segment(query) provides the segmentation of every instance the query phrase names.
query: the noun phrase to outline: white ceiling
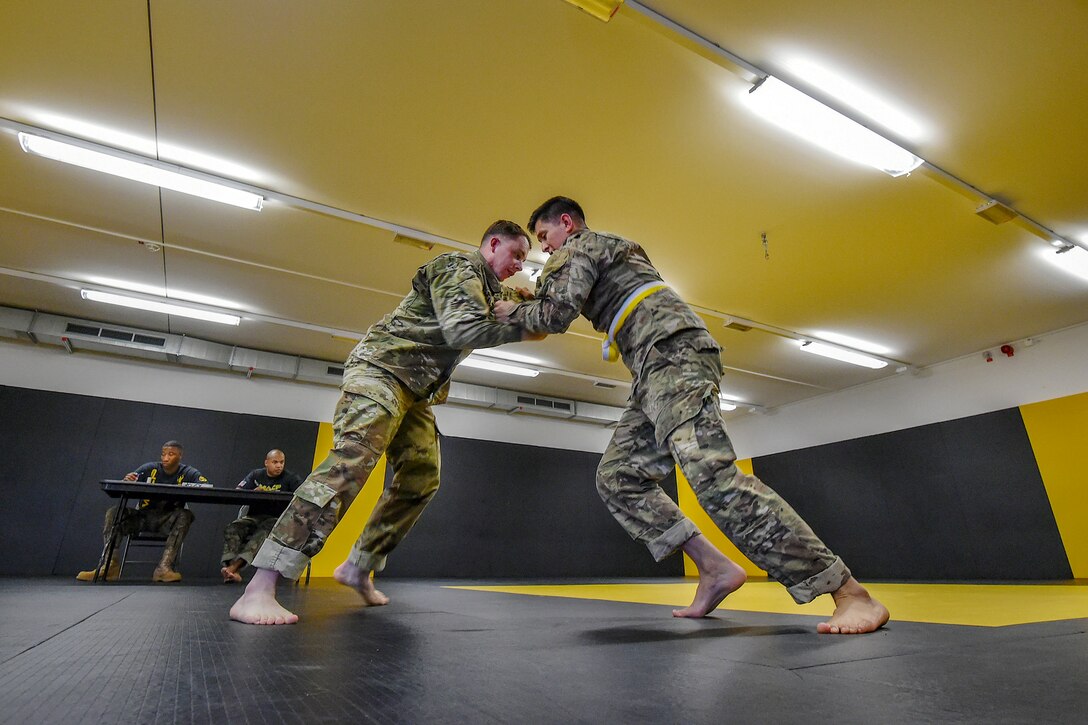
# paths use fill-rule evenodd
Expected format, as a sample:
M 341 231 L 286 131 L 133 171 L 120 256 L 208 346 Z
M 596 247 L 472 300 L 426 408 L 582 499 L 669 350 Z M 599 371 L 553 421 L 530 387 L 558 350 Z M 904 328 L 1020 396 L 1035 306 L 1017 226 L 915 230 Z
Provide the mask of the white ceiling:
M 494 218 L 525 220 L 539 201 L 559 192 L 581 200 L 591 226 L 640 241 L 670 284 L 701 311 L 724 349 L 725 393 L 745 402 L 770 408 L 896 374 L 894 365 L 875 371 L 798 353 L 796 343 L 773 333 L 724 329 L 723 314 L 806 335 L 843 334 L 885 346 L 887 357 L 918 368 L 1088 321 L 1088 283 L 1047 263 L 1048 243 L 1020 220 L 994 226 L 973 213 L 988 194 L 1072 241 L 1088 243 L 1088 43 L 1088 5 L 1080 0 L 914 0 L 905 3 L 696 0 L 651 0 L 646 6 L 764 70 L 837 104 L 798 64 L 817 63 L 884 98 L 918 121 L 923 130 L 911 135 L 866 122 L 984 194 L 967 193 L 924 168 L 900 179 L 841 160 L 762 121 L 739 103 L 751 83 L 736 68 L 626 6 L 606 24 L 559 0 L 418 0 L 414 2 L 109 1 L 5 0 L 0 36 L 0 118 L 178 163 L 337 209 L 472 245 Z M 392 231 L 270 199 L 258 214 L 24 154 L 11 130 L 0 133 L 0 303 L 341 362 L 353 343 L 329 330 L 359 334 L 393 308 L 419 265 L 436 253 L 394 242 Z M 623 366 L 601 362 L 596 332 L 580 320 L 569 335 L 511 347 L 576 376 L 548 373 L 531 380 L 462 369 L 460 380 L 618 405 L 626 390 L 594 388 L 589 378 L 629 380 Z M 80 300 L 78 284 L 165 286 L 171 294 L 198 293 L 278 323 L 245 319 L 237 329 Z

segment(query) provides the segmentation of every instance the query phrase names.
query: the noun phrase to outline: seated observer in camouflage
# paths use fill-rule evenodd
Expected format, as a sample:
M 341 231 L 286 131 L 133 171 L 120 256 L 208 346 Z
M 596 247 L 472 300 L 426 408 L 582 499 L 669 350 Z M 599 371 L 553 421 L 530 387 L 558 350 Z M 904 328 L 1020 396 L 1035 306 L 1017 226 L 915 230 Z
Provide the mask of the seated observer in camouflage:
M 174 562 L 194 518 L 193 514 L 179 501 L 151 498 L 142 501 L 137 508 L 126 508 L 122 515 L 119 533 L 113 542 L 112 557 L 105 571 L 96 573 L 112 582 L 120 577 L 118 558 L 121 537 L 141 532 L 168 534 L 161 559 L 152 576 L 153 582 L 176 582 L 181 580 L 182 575 L 173 569 Z M 171 439 L 162 445 L 159 463 L 148 462 L 124 476 L 124 480 L 163 484 L 206 483 L 207 479 L 195 468 L 181 462 L 184 450 L 182 444 Z M 108 545 L 118 511 L 118 505 L 107 510 L 103 530 L 104 547 Z M 93 581 L 96 570 L 80 571 L 76 578 L 81 581 Z
M 439 450 L 432 406 L 445 401 L 453 368 L 474 349 L 540 337 L 494 319 L 491 306 L 499 299 L 519 301 L 529 296 L 499 284 L 520 270 L 530 247 L 529 235 L 515 222 L 498 220 L 485 231 L 478 251 L 444 253 L 419 269 L 412 280 L 412 289 L 394 311 L 371 327 L 347 359 L 340 398 L 334 413 L 334 446 L 327 458 L 305 479 L 252 562 L 258 570 L 230 612 L 231 619 L 253 624 L 290 624 L 299 618 L 277 603 L 274 590 L 281 576 L 296 580 L 331 532 L 340 514 L 351 504 L 383 452 L 394 475 L 348 557 L 333 573 L 336 580 L 359 591 L 365 605 L 385 605 L 389 599 L 374 587 L 370 574 L 383 570 L 387 556 L 407 534 L 439 487 Z
M 220 572 L 225 583 L 239 583 L 242 579 L 240 572 L 253 558 L 282 511 L 282 503 L 257 502 L 243 507 L 237 519 L 228 524 L 224 532 L 224 546 L 221 559 L 223 565 Z M 251 470 L 235 488 L 245 490 L 293 492 L 301 482 L 298 475 L 285 468 L 285 454 L 280 449 L 272 449 L 266 454 L 263 467 Z
M 874 631 L 887 621 L 889 612 L 858 583 L 845 565 L 782 498 L 757 478 L 739 471 L 717 400 L 722 369 L 719 347 L 700 318 L 664 282 L 640 245 L 618 236 L 589 230 L 580 204 L 566 197 L 552 197 L 533 212 L 528 226 L 550 257 L 538 280 L 533 301 L 495 303 L 495 315 L 525 330 L 545 334 L 562 333 L 580 313 L 607 336 L 601 350 L 606 360 L 622 360 L 634 377 L 630 400 L 597 469 L 597 488 L 609 510 L 633 539 L 644 543 L 657 561 L 682 550 L 696 562 L 700 578 L 693 604 L 672 613 L 679 617 L 704 617 L 746 581 L 745 571 L 718 551 L 657 484 L 678 464 L 703 508 L 743 554 L 786 587 L 797 603 L 806 603 L 821 594 L 831 593 L 837 605 L 831 620 L 818 624 L 818 632 L 855 633 Z

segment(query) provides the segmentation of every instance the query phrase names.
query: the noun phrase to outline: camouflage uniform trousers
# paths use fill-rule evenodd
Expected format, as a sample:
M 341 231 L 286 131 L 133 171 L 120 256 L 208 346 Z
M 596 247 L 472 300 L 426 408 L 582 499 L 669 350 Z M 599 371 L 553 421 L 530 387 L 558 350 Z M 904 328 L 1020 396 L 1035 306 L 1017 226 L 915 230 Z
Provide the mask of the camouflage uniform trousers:
M 347 560 L 363 570 L 382 571 L 388 555 L 408 533 L 438 489 L 440 460 L 437 430 L 429 401 L 414 396 L 397 378 L 379 368 L 370 366 L 366 378 L 354 377 L 353 390 L 367 390 L 366 394 L 343 390 L 334 415 L 334 449 L 296 491 L 291 503 L 280 517 L 252 563 L 258 568 L 273 569 L 289 579 L 298 579 L 311 559 L 321 549 L 343 510 L 347 510 L 384 452 L 393 471 L 392 482 L 384 491 Z
M 278 517 L 274 515 L 258 515 L 249 515 L 241 517 L 228 524 L 224 532 L 224 545 L 221 559 L 224 565 L 228 565 L 238 557 L 247 563 L 251 563 L 260 547 L 268 536 Z
M 122 537 L 144 532 L 163 534 L 167 536 L 160 565 L 171 569 L 185 537 L 194 519 L 193 513 L 186 508 L 162 509 L 153 505 L 137 509 L 127 508 L 123 514 L 117 538 L 113 542 L 113 561 L 117 560 L 120 541 Z M 117 507 L 112 507 L 106 511 L 103 533 L 104 547 L 109 545 L 109 540 L 117 514 Z
M 597 488 L 607 507 L 632 538 L 646 545 L 657 561 L 671 555 L 700 532 L 657 484 L 678 464 L 693 489 L 702 508 L 743 554 L 785 586 L 799 604 L 839 588 L 851 573 L 786 502 L 762 481 L 739 470 L 718 403 L 718 387 L 721 374 L 720 353 L 711 338 L 703 331 L 681 332 L 654 345 L 636 380 L 631 402 L 621 419 L 597 469 Z

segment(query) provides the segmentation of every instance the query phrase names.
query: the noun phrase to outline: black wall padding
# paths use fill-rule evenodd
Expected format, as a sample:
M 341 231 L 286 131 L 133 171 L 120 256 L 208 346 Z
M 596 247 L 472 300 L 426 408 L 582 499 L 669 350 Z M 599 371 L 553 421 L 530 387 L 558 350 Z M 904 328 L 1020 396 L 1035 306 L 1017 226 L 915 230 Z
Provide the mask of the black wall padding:
M 1073 577 L 1019 410 L 1013 409 L 757 458 L 753 462 L 755 474 L 781 494 L 861 579 L 940 580 L 1045 580 Z
M 657 564 L 644 546 L 632 540 L 607 511 L 596 490 L 595 473 L 600 454 L 442 436 L 442 486 L 408 537 L 390 556 L 384 576 L 495 578 L 574 577 L 658 577 L 683 575 L 683 558 L 677 554 Z M 661 485 L 676 500 L 676 478 L 671 475 Z M 393 471 L 387 467 L 387 485 Z
M 0 386 L 0 492 L 4 493 L 0 514 L 0 575 L 73 575 L 96 564 L 101 548 L 101 533 L 105 509 L 117 503 L 102 492 L 97 482 L 104 478 L 120 478 L 141 464 L 158 459 L 163 441 L 176 438 L 185 445 L 184 461 L 200 469 L 217 487 L 233 487 L 250 470 L 262 465 L 266 452 L 273 447 L 284 449 L 288 468 L 304 476 L 312 466 L 318 423 L 213 411 Z M 237 507 L 203 504 L 191 506 L 196 518 L 184 545 L 181 573 L 194 577 L 218 576 L 224 526 L 237 516 Z M 150 566 L 132 574 L 150 578 Z

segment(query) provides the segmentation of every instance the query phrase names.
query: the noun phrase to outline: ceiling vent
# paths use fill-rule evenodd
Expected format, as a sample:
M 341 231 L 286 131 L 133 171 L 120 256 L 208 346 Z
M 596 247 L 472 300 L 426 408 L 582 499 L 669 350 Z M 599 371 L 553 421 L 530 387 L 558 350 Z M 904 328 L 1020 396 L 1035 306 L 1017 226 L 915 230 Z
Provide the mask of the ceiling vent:
M 255 374 L 286 378 L 295 378 L 299 370 L 299 357 L 248 349 L 240 347 L 234 347 L 229 363 L 231 369 L 245 373 L 249 376 Z
M 182 337 L 176 335 L 162 334 L 136 329 L 38 313 L 34 318 L 30 331 L 31 338 L 41 342 L 65 346 L 69 351 L 84 350 L 119 353 L 132 356 L 162 361 L 172 361 L 181 346 Z
M 544 397 L 504 390 L 497 390 L 497 407 L 505 409 L 512 413 L 524 413 L 569 419 L 574 417 L 576 410 L 574 401 Z
M 456 404 L 474 407 L 491 408 L 495 407 L 497 402 L 497 389 L 458 382 L 451 382 L 447 403 Z
M 296 379 L 303 381 L 339 386 L 343 383 L 344 366 L 334 365 L 324 361 L 300 357 Z
M 36 313 L 30 311 L 12 308 L 0 307 L 0 336 L 28 340 L 33 340 L 30 330 Z
M 576 408 L 576 414 L 573 418 L 574 421 L 584 422 L 607 426 L 613 426 L 618 423 L 624 410 L 616 407 L 584 402 L 578 402 Z
M 233 351 L 233 346 L 225 345 L 190 337 L 184 337 L 177 358 L 178 362 L 185 364 L 224 370 L 230 370 L 230 362 Z
M 0 306 L 0 337 L 22 338 L 38 343 L 63 346 L 71 352 L 85 349 L 216 369 L 271 376 L 340 387 L 345 367 L 327 361 L 252 350 L 179 335 L 164 334 Z M 451 382 L 448 400 L 450 404 L 574 420 L 606 426 L 614 425 L 620 418 L 623 409 L 611 406 L 553 398 L 459 382 Z

